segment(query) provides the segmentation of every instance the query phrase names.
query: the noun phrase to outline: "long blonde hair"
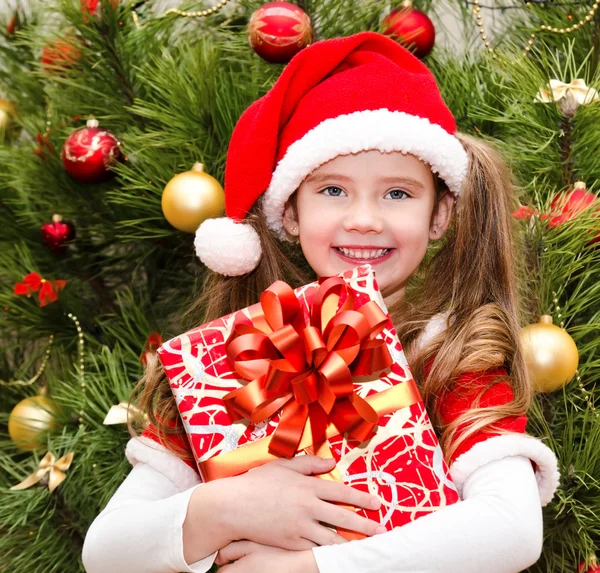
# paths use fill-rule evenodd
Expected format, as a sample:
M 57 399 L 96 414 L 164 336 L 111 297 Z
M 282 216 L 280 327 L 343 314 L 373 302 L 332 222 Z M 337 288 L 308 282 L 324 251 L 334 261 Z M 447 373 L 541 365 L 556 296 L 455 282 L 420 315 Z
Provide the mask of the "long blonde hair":
M 527 410 L 530 399 L 529 385 L 518 343 L 519 327 L 519 311 L 515 245 L 511 214 L 516 202 L 510 171 L 490 144 L 465 134 L 456 134 L 469 155 L 469 169 L 464 188 L 456 204 L 451 225 L 434 254 L 425 260 L 411 281 L 406 298 L 388 309 L 396 328 L 445 454 L 448 459 L 464 439 L 480 430 L 492 430 L 497 421 L 507 416 L 519 416 Z M 246 220 L 260 235 L 263 255 L 258 267 L 249 274 L 237 277 L 226 277 L 208 270 L 200 297 L 186 315 L 181 330 L 210 321 L 257 302 L 260 293 L 278 279 L 284 280 L 295 288 L 316 278 L 303 257 L 299 245 L 278 241 L 267 228 L 257 203 Z M 451 424 L 445 425 L 438 411 L 437 400 L 463 373 L 481 372 L 498 367 L 505 367 L 514 393 L 514 401 L 503 407 L 471 409 Z M 139 405 L 164 439 L 165 434 L 184 435 L 167 379 L 157 358 L 149 356 L 145 375 L 133 391 Z M 442 312 L 448 315 L 448 328 L 425 345 L 420 344 L 420 336 L 432 317 Z M 165 444 L 184 460 L 189 457 L 188 451 L 174 446 L 169 441 Z M 447 189 L 436 177 L 437 203 Z M 452 439 L 457 429 L 464 424 L 464 430 L 458 440 Z M 424 365 L 429 362 L 431 366 L 426 374 Z

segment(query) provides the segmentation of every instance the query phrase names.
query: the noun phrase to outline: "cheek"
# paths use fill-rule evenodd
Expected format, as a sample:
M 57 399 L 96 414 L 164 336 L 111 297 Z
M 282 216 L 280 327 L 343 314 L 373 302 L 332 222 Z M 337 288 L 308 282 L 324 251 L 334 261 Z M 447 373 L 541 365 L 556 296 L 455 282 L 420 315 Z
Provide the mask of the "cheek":
M 301 242 L 308 245 L 309 244 L 315 248 L 329 248 L 336 230 L 338 224 L 336 219 L 335 212 L 323 207 L 322 205 L 318 208 L 308 205 L 299 213 Z

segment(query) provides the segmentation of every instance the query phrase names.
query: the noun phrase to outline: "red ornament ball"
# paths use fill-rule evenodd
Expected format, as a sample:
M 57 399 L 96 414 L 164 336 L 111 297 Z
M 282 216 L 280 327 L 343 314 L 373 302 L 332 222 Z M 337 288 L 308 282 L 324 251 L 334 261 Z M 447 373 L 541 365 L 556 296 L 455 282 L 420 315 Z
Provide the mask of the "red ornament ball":
M 385 27 L 384 34 L 391 36 L 413 52 L 417 57 L 422 59 L 430 53 L 435 43 L 435 28 L 429 17 L 424 13 L 411 7 L 410 1 L 404 3 L 402 7 L 393 11 L 385 18 L 383 23 Z
M 40 230 L 42 239 L 52 251 L 58 254 L 64 251 L 65 243 L 74 239 L 75 237 L 75 227 L 71 222 L 63 220 L 61 215 L 55 214 L 52 218 L 52 222 L 46 222 L 42 225 Z
M 310 18 L 300 7 L 285 1 L 276 1 L 267 3 L 252 14 L 248 29 L 248 36 L 250 45 L 259 56 L 270 63 L 288 63 L 294 55 L 312 42 L 312 28 Z
M 49 73 L 63 71 L 72 67 L 82 55 L 81 51 L 76 44 L 77 40 L 62 39 L 58 39 L 47 43 L 42 52 L 41 59 L 43 70 Z
M 587 569 L 585 566 L 585 562 L 580 563 L 579 570 L 578 568 L 579 573 L 600 573 L 600 566 L 594 558 Z
M 97 120 L 88 120 L 86 127 L 78 129 L 68 137 L 62 149 L 61 157 L 66 170 L 74 180 L 84 183 L 97 183 L 109 179 L 114 173 L 109 167 L 122 158 L 118 140 L 110 131 L 99 128 Z

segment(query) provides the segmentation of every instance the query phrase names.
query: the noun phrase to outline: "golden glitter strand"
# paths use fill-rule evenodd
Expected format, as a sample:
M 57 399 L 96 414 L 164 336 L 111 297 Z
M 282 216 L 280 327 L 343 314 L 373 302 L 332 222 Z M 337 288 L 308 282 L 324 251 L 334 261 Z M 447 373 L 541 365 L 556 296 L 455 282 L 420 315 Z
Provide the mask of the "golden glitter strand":
M 560 28 L 544 25 L 539 26 L 539 31 L 547 31 L 560 34 L 567 34 L 579 29 L 592 20 L 600 4 L 600 0 L 595 0 L 592 6 L 585 17 L 577 23 L 567 28 Z M 483 22 L 479 0 L 472 0 L 475 7 L 472 11 L 475 16 L 481 38 L 484 43 L 486 48 L 489 52 L 493 53 L 493 50 L 490 46 Z M 536 37 L 536 33 L 531 33 L 523 52 L 524 56 L 530 51 Z M 526 6 L 530 6 L 531 2 L 526 2 Z
M 52 345 L 54 340 L 54 336 L 53 334 L 49 336 L 48 345 L 45 352 L 45 355 L 39 368 L 35 375 L 30 379 L 28 381 L 18 380 L 10 382 L 6 382 L 0 379 L 0 386 L 29 386 L 36 382 L 40 377 L 44 371 L 50 356 L 51 350 Z
M 230 0 L 221 0 L 218 4 L 211 8 L 207 10 L 205 10 L 194 12 L 181 11 L 177 9 L 170 9 L 166 11 L 165 15 L 172 13 L 176 14 L 183 17 L 191 18 L 206 17 L 218 11 L 224 7 Z
M 572 26 L 565 28 L 559 28 L 545 25 L 541 25 L 539 29 L 541 31 L 547 31 L 560 34 L 567 34 L 580 29 L 584 25 L 592 20 L 600 4 L 600 0 L 595 0 L 593 5 L 584 18 Z M 524 50 L 525 55 L 529 52 L 536 37 L 532 32 L 527 45 Z M 530 6 L 529 1 L 525 5 Z
M 482 41 L 483 41 L 488 52 L 493 53 L 493 49 L 492 49 L 485 30 L 481 13 L 481 8 L 478 0 L 473 0 L 475 7 L 473 10 L 473 14 L 475 15 L 477 24 Z
M 77 329 L 78 334 L 79 356 L 78 373 L 79 371 L 80 386 L 82 393 L 86 393 L 86 388 L 84 374 L 85 365 L 84 364 L 84 349 L 85 345 L 84 338 L 81 326 L 79 321 L 77 317 L 71 313 L 68 313 L 68 317 L 74 322 Z M 84 413 L 83 410 L 79 410 L 79 418 L 80 424 Z
M 599 412 L 597 412 L 593 402 L 591 398 L 592 393 L 585 389 L 580 375 L 578 370 L 576 370 L 576 380 L 581 393 L 589 408 L 594 414 L 597 418 L 599 416 Z M 557 293 L 553 291 L 553 301 L 557 315 L 557 317 L 560 321 L 560 327 L 564 329 L 564 322 L 562 319 L 561 309 L 558 303 Z

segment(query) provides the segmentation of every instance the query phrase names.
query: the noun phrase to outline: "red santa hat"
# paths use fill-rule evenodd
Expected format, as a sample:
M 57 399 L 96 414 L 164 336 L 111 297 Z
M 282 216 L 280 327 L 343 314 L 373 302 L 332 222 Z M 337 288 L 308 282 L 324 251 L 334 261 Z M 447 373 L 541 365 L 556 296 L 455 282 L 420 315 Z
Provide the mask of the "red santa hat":
M 338 156 L 372 150 L 412 154 L 428 164 L 455 196 L 459 195 L 468 167 L 467 153 L 455 135 L 456 125 L 453 115 L 444 103 L 433 75 L 422 62 L 392 39 L 374 32 L 364 32 L 348 37 L 319 41 L 302 50 L 292 59 L 268 93 L 254 103 L 243 113 L 234 130 L 228 151 L 225 175 L 226 218 L 206 220 L 197 230 L 195 241 L 196 252 L 203 263 L 218 273 L 233 276 L 248 273 L 257 266 L 261 256 L 260 239 L 252 227 L 243 222 L 254 203 L 260 199 L 267 226 L 282 239 L 286 237 L 283 225 L 284 204 L 307 176 L 321 165 Z

